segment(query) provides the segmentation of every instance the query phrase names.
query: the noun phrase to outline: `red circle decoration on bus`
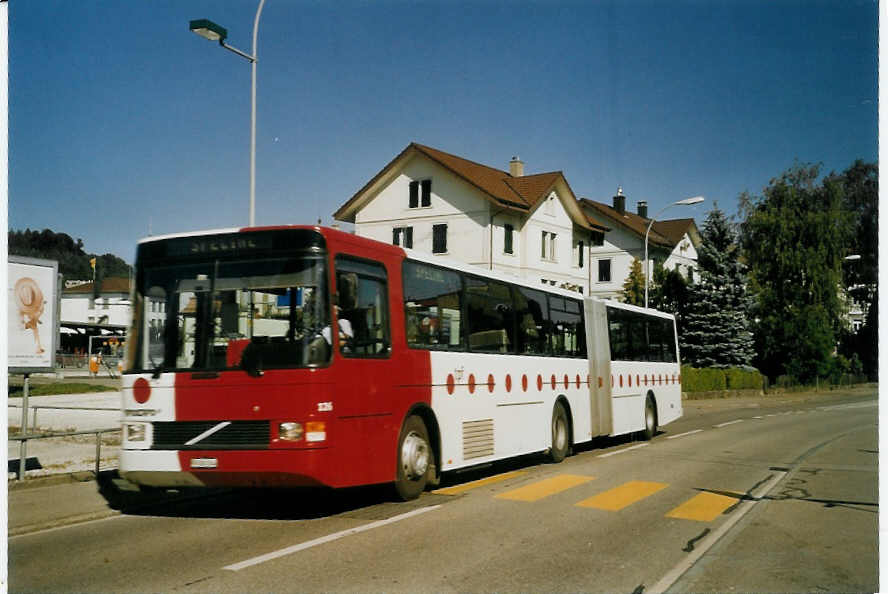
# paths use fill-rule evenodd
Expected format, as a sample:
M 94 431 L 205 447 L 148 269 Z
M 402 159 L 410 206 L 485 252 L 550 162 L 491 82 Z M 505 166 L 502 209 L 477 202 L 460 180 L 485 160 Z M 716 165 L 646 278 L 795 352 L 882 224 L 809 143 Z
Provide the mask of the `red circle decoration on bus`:
M 553 374 L 552 374 L 550 379 L 550 383 L 551 387 L 553 390 L 556 388 L 557 382 L 556 376 Z
M 632 378 L 631 374 L 627 374 L 627 379 L 629 387 L 633 386 L 632 385 Z
M 454 374 L 448 374 L 447 379 L 447 391 L 449 395 L 453 395 L 455 388 L 455 379 L 453 375 Z
M 581 379 L 578 373 L 575 378 L 576 388 L 578 389 L 580 388 L 581 380 Z
M 599 376 L 598 379 L 598 386 L 599 388 L 603 388 L 603 378 Z
M 149 400 L 151 392 L 151 388 L 149 382 L 144 378 L 137 378 L 133 385 L 133 396 L 137 403 L 143 404 Z
M 511 377 L 510 374 L 507 374 L 505 379 L 505 383 L 506 391 L 509 392 L 511 391 L 512 383 Z
M 641 384 L 640 380 L 640 376 L 638 375 L 636 375 L 636 386 L 640 386 Z
M 470 374 L 469 377 L 468 381 L 468 385 L 469 393 L 473 394 L 475 390 L 475 384 L 476 386 L 475 378 L 474 374 Z
M 492 374 L 489 374 L 487 380 L 487 384 L 488 390 L 491 394 L 494 390 L 495 382 L 494 383 L 494 378 Z
M 622 387 L 623 387 L 623 377 L 621 373 L 619 376 L 619 386 Z
M 525 393 L 526 392 L 528 388 L 528 379 L 526 374 L 522 374 L 522 389 Z
M 569 385 L 569 379 L 567 374 L 565 374 L 563 380 L 563 384 L 565 389 L 568 389 Z
M 543 383 L 543 382 L 542 378 L 540 374 L 538 374 L 537 379 L 537 385 L 538 391 L 542 391 Z

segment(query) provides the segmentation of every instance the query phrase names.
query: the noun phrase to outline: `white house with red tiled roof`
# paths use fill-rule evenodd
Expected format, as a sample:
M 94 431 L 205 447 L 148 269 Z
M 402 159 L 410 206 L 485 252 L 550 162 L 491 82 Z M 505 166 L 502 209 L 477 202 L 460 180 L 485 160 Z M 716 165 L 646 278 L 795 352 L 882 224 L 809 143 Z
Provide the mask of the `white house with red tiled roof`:
M 588 256 L 593 245 L 601 245 L 608 227 L 584 211 L 561 171 L 524 175 L 523 162 L 513 157 L 508 172 L 490 167 L 416 143 L 411 143 L 333 215 L 336 220 L 355 224 L 355 234 L 431 253 L 446 255 L 471 264 L 587 294 L 592 279 Z
M 593 279 L 591 285 L 591 294 L 601 297 L 615 298 L 620 294 L 634 258 L 644 262 L 645 252 L 644 239 L 649 223 L 646 201 L 638 201 L 636 213 L 626 209 L 626 197 L 620 188 L 610 205 L 584 198 L 579 201 L 584 211 L 611 227 L 602 244 L 592 248 L 590 257 Z M 701 241 L 694 219 L 673 219 L 653 222 L 648 237 L 648 255 L 649 269 L 653 271 L 653 262 L 659 262 L 668 270 L 678 269 L 686 278 L 692 277 L 697 266 L 697 251 Z

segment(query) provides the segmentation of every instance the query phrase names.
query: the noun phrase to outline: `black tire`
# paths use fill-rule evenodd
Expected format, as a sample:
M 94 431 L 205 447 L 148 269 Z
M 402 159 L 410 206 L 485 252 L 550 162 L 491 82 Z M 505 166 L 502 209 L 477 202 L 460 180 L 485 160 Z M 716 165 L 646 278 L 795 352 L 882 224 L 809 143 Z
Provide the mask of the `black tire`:
M 398 442 L 397 459 L 397 471 L 396 480 L 394 485 L 397 496 L 404 501 L 416 499 L 425 489 L 429 479 L 429 475 L 435 473 L 434 454 L 430 445 L 427 431 L 424 421 L 418 416 L 413 415 L 407 418 L 401 430 Z
M 651 440 L 657 431 L 657 413 L 655 403 L 653 397 L 649 395 L 646 400 L 644 417 L 645 415 L 645 428 L 640 433 L 640 438 L 645 441 Z
M 564 406 L 560 401 L 556 403 L 553 409 L 551 431 L 552 429 L 552 444 L 549 452 L 549 456 L 552 463 L 560 463 L 566 456 L 570 447 L 570 432 L 568 418 Z

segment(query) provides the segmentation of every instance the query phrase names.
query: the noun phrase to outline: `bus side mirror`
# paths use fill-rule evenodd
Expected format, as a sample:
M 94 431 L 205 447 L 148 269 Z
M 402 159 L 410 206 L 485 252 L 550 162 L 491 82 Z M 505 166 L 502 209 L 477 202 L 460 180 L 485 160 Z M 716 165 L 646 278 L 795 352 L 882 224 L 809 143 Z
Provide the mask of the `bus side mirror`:
M 252 377 L 261 377 L 264 373 L 262 369 L 262 363 L 260 349 L 255 343 L 251 342 L 244 348 L 241 357 L 240 366 L 246 373 Z

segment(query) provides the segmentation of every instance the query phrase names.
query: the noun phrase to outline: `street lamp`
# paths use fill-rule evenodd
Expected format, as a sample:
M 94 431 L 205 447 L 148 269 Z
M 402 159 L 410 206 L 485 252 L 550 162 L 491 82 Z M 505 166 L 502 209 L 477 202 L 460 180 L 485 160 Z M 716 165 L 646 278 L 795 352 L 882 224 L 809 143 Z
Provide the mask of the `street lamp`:
M 646 309 L 648 305 L 649 282 L 650 272 L 648 262 L 648 240 L 650 231 L 653 224 L 659 216 L 669 208 L 673 206 L 682 205 L 691 205 L 700 203 L 704 201 L 704 197 L 697 196 L 677 201 L 668 205 L 659 211 L 650 221 L 647 227 L 645 238 L 645 250 L 644 254 L 645 266 L 645 297 L 644 304 Z
M 252 43 L 252 56 L 224 42 L 227 37 L 227 30 L 215 23 L 206 19 L 192 20 L 189 24 L 189 29 L 196 34 L 211 41 L 218 41 L 219 45 L 248 60 L 251 64 L 251 128 L 250 161 L 250 187 L 249 226 L 255 226 L 255 169 L 256 137 L 256 89 L 257 41 L 259 21 L 265 0 L 260 0 L 254 19 Z

